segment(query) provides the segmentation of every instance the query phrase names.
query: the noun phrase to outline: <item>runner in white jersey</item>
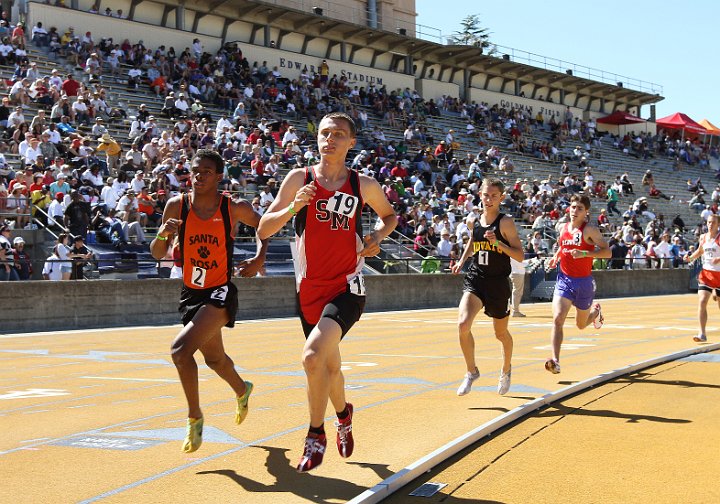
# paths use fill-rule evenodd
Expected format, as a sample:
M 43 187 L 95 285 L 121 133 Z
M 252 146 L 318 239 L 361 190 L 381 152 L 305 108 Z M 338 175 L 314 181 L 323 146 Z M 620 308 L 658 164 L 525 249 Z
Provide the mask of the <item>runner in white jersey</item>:
M 707 342 L 706 325 L 708 316 L 707 311 L 707 306 L 711 297 L 720 304 L 717 297 L 720 293 L 720 215 L 711 214 L 707 219 L 708 232 L 702 235 L 699 240 L 697 250 L 685 257 L 685 262 L 691 262 L 702 256 L 702 269 L 698 276 L 698 314 L 700 331 L 693 339 L 697 342 Z

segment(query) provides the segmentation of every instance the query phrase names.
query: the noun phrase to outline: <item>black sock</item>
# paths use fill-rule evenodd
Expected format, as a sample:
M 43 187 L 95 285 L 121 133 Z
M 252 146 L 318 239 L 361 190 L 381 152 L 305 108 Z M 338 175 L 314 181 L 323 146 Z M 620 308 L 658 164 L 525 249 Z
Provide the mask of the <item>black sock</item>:
M 320 435 L 325 435 L 324 424 L 318 427 L 314 427 L 310 426 L 308 432 L 313 434 Z
M 339 420 L 343 420 L 347 418 L 349 415 L 349 410 L 347 404 L 347 402 L 342 412 L 337 412 L 337 416 Z

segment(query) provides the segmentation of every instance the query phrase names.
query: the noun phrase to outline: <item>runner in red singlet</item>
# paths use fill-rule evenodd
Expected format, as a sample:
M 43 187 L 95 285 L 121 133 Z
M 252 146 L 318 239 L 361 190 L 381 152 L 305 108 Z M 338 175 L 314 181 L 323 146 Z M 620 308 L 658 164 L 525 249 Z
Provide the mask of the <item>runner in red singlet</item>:
M 395 227 L 398 221 L 377 180 L 348 169 L 345 165 L 346 154 L 356 143 L 356 128 L 351 117 L 343 113 L 330 113 L 321 120 L 318 130 L 318 145 L 321 158 L 317 165 L 292 170 L 286 177 L 276 198 L 262 217 L 258 233 L 262 239 L 279 232 L 294 215 L 297 253 L 295 260 L 300 319 L 306 338 L 302 359 L 307 378 L 310 421 L 303 454 L 297 467 L 298 472 L 307 472 L 321 464 L 327 441 L 323 425 L 328 399 L 332 402 L 338 417 L 336 443 L 341 456 L 350 457 L 354 444 L 352 433 L 352 404 L 346 402 L 339 346 L 340 341 L 361 315 L 365 302 L 365 287 L 361 271 L 366 257 L 375 256 L 379 251 L 379 244 Z M 364 204 L 368 205 L 379 215 L 380 223 L 372 233 L 362 236 L 361 213 Z
M 595 283 L 591 275 L 593 258 L 611 258 L 611 250 L 598 228 L 587 224 L 591 202 L 587 196 L 572 195 L 569 209 L 570 221 L 563 228 L 557 242 L 558 249 L 549 262 L 549 268 L 555 268 L 559 261 L 560 268 L 553 297 L 553 327 L 551 332 L 552 350 L 552 357 L 546 361 L 545 368 L 554 375 L 560 372 L 559 358 L 563 337 L 563 326 L 572 305 L 576 307 L 576 324 L 579 329 L 583 329 L 592 323 L 599 329 L 603 322 L 600 303 L 593 304 L 595 289 Z
M 224 161 L 220 155 L 211 150 L 200 149 L 192 161 L 192 192 L 168 200 L 163 216 L 163 223 L 151 245 L 151 252 L 154 258 L 161 259 L 167 254 L 168 247 L 175 241 L 171 238 L 178 234 L 183 283 L 180 305 L 184 327 L 172 343 L 172 355 L 188 404 L 187 435 L 181 449 L 187 453 L 194 452 L 202 444 L 203 418 L 200 406 L 198 384 L 198 370 L 194 355 L 199 350 L 203 354 L 206 364 L 230 385 L 236 394 L 236 423 L 240 424 L 248 413 L 248 399 L 253 387 L 252 383 L 242 380 L 235 369 L 234 364 L 224 349 L 221 330 L 223 326 L 233 327 L 237 308 L 237 290 L 231 281 L 232 269 L 233 239 L 232 231 L 238 221 L 254 227 L 259 225 L 259 217 L 247 201 L 236 202 L 218 192 L 218 187 L 223 177 Z M 264 263 L 266 243 L 258 241 L 257 256 L 240 264 L 241 276 L 255 276 Z

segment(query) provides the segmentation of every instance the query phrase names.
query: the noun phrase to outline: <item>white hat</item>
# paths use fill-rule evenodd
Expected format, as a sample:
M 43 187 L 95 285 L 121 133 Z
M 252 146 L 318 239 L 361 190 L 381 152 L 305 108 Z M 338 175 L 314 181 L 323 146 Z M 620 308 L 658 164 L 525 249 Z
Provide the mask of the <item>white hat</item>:
M 14 245 L 23 244 L 25 243 L 25 240 L 20 236 L 18 236 L 14 238 L 13 243 Z

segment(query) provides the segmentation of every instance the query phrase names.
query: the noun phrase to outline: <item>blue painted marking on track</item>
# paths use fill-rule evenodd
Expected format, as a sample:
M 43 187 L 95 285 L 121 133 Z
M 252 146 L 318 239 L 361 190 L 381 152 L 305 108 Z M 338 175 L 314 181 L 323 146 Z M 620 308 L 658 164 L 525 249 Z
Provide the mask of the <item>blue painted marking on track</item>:
M 720 354 L 710 354 L 704 353 L 706 354 L 700 354 L 692 355 L 678 360 L 680 361 L 687 362 L 705 362 L 720 363 Z
M 104 449 L 131 451 L 138 450 L 160 444 L 164 442 L 160 440 L 143 440 L 128 438 L 112 438 L 100 436 L 81 436 L 68 439 L 65 439 L 49 444 L 59 446 L 64 446 L 85 448 Z
M 166 428 L 164 429 L 155 429 L 117 432 L 117 433 L 104 431 L 102 436 L 118 436 L 124 438 L 153 439 L 167 441 L 181 441 L 185 439 L 186 433 L 186 428 Z M 238 440 L 220 429 L 210 426 L 206 426 L 203 430 L 203 441 L 230 444 L 244 444 L 242 441 Z

